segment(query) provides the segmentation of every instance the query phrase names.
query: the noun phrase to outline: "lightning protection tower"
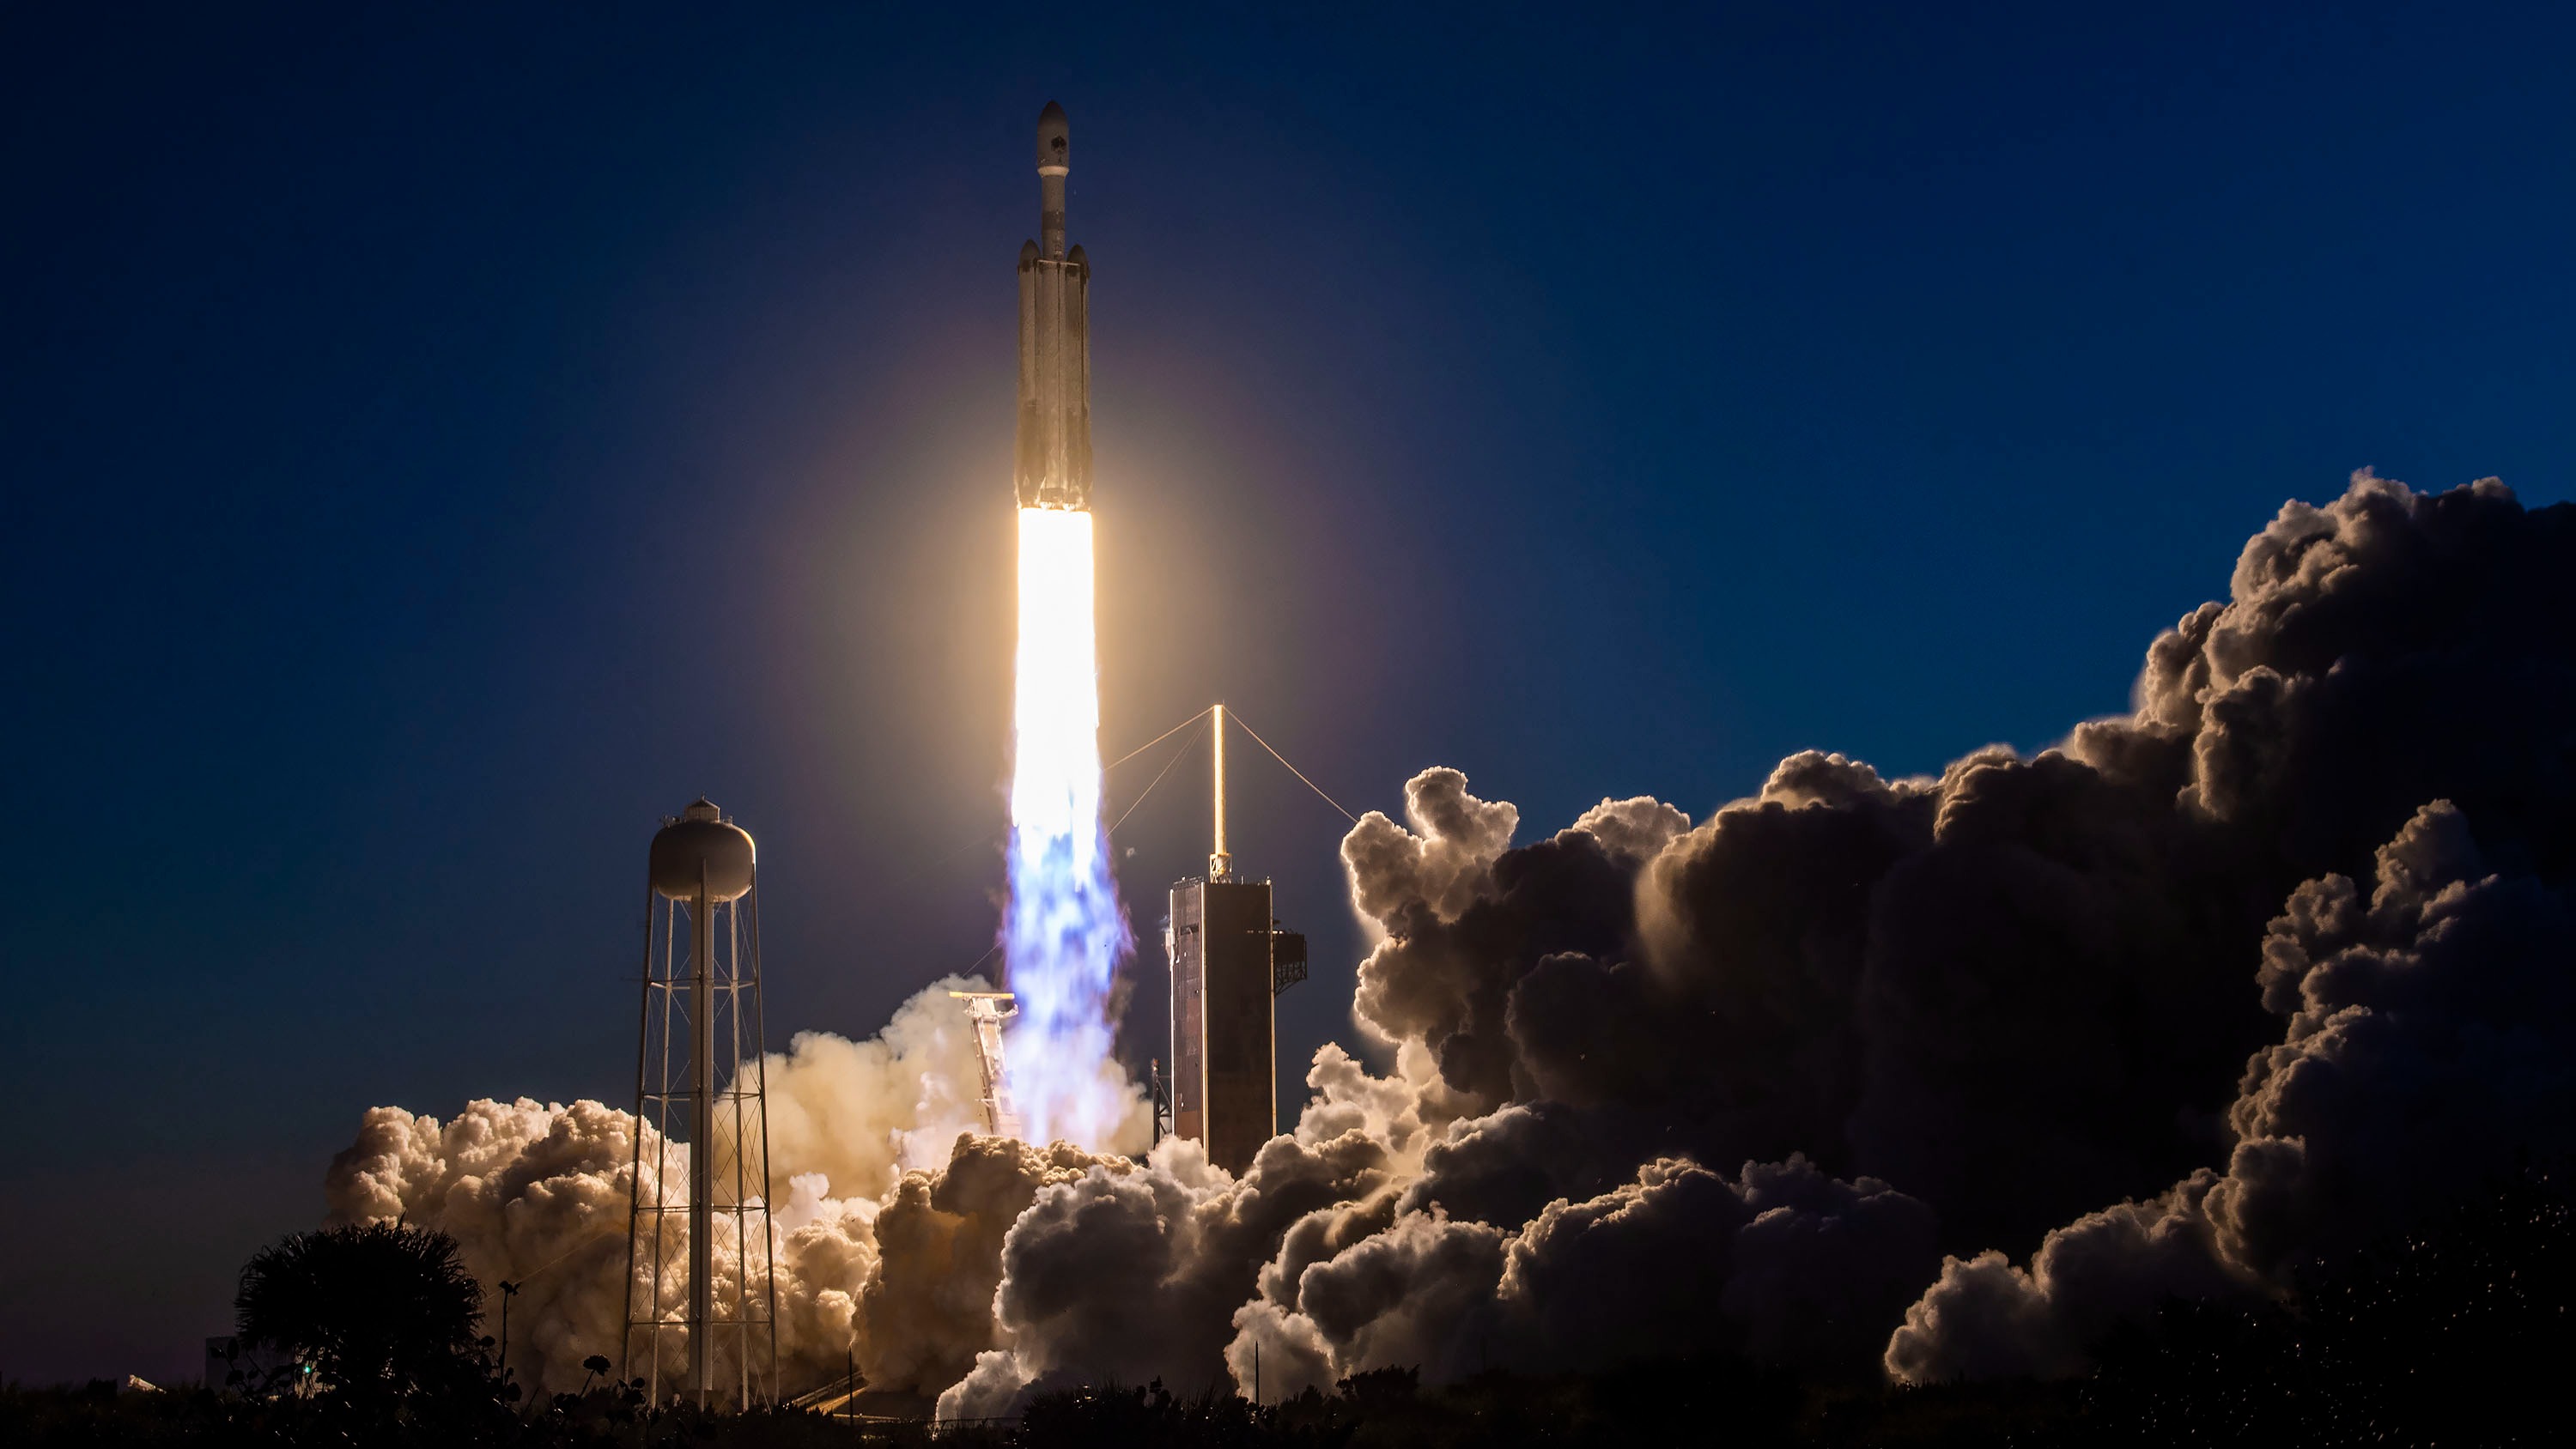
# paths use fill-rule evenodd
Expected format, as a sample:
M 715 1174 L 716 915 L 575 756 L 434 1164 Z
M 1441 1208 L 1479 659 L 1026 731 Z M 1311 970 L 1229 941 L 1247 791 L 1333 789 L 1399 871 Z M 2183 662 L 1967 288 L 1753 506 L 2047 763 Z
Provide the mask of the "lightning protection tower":
M 771 1231 L 754 841 L 703 797 L 661 827 L 651 844 L 630 1224 L 624 1378 L 644 1377 L 650 1402 L 661 1403 L 674 1390 L 702 1408 L 747 1408 L 777 1399 L 775 1262 Z M 720 1234 L 734 1245 L 732 1269 L 719 1276 L 714 1249 Z M 674 1178 L 681 1144 L 685 1144 L 685 1188 Z
M 1205 879 L 1186 878 L 1172 886 L 1166 940 L 1171 977 L 1173 1135 L 1200 1140 L 1212 1162 L 1240 1175 L 1277 1130 L 1274 997 L 1306 976 L 1305 937 L 1280 928 L 1272 913 L 1272 882 L 1236 874 L 1226 841 L 1224 706 L 1215 708 L 1213 775 L 1213 846 Z

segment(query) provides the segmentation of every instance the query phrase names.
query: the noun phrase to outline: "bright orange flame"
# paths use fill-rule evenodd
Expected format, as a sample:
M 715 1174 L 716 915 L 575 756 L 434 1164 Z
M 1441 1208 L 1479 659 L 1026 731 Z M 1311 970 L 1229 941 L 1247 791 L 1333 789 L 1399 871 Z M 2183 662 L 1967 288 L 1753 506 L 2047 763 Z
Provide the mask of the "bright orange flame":
M 1108 1004 L 1117 966 L 1131 945 L 1125 915 L 1118 902 L 1101 814 L 1092 519 L 1088 512 L 1021 509 L 1009 912 L 1004 933 L 1010 985 L 1018 1006 L 1004 1070 L 1011 1104 L 1028 1141 L 1069 1140 L 1088 1147 L 1105 1144 L 1126 1114 L 1129 1099 L 1113 1066 Z
M 1075 835 L 1097 827 L 1100 803 L 1092 516 L 1088 513 L 1027 507 L 1019 513 L 1019 561 L 1012 820 L 1016 830 L 1051 836 Z

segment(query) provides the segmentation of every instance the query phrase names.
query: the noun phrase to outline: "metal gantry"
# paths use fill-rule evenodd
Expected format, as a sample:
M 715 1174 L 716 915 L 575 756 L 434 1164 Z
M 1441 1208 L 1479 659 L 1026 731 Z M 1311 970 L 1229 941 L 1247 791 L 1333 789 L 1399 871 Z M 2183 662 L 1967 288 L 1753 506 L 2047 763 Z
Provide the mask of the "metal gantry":
M 1009 1093 L 1002 1024 L 1017 1013 L 1014 993 L 1006 991 L 951 991 L 949 995 L 964 1002 L 974 1034 L 982 1090 L 981 1103 L 988 1131 L 999 1137 L 1021 1138 L 1024 1122 L 1013 1106 Z

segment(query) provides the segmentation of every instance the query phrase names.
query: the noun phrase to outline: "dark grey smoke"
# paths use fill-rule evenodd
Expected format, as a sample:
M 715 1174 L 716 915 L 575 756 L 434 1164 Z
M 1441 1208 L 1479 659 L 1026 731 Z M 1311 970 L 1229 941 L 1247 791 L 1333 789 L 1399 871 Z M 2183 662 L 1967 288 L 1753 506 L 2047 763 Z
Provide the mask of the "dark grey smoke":
M 2576 1147 L 2576 925 L 2568 895 L 2529 877 L 2489 875 L 2465 814 L 2445 800 L 2426 806 L 2379 854 L 2372 892 L 2337 874 L 2301 885 L 2269 929 L 2260 980 L 2266 1004 L 2287 1018 L 2284 1040 L 2253 1056 L 2228 1118 L 2235 1145 L 2221 1172 L 2202 1168 L 2155 1199 L 2090 1214 L 2050 1234 L 2027 1272 L 1994 1253 L 1951 1262 L 1890 1343 L 1889 1372 L 1915 1381 L 2067 1371 L 2081 1366 L 2081 1350 L 2122 1319 L 2140 1319 L 2164 1298 L 2245 1295 L 2283 1289 L 2301 1262 L 2348 1252 L 2397 1226 L 2423 1221 L 2522 1153 L 2550 1161 Z
M 1237 1309 L 1253 1296 L 1257 1274 L 1292 1226 L 1311 1213 L 1375 1193 L 1391 1181 L 1386 1148 L 1363 1133 L 1349 1133 L 1313 1149 L 1289 1136 L 1271 1140 L 1239 1182 L 1208 1166 L 1193 1144 L 1163 1153 L 1149 1172 L 1094 1172 L 1042 1195 L 1013 1225 L 999 1255 L 1001 1290 L 992 1303 L 996 1324 L 1013 1351 L 989 1353 L 943 1402 L 943 1412 L 981 1418 L 1003 1413 L 1064 1376 L 1138 1383 L 1158 1378 L 1193 1389 L 1225 1378 L 1223 1354 Z
M 1393 935 L 1364 968 L 1361 1013 L 1386 1034 L 1424 1040 L 1450 1086 L 1489 1102 L 1547 1100 L 1644 1122 L 1603 1132 L 1720 1163 L 1804 1153 L 1831 1172 L 1876 1174 L 1940 1205 L 1945 1247 L 2029 1249 L 2043 1230 L 2103 1202 L 2149 1190 L 2225 1153 L 2223 1111 L 2248 1054 L 2279 1033 L 2250 982 L 2265 924 L 2298 881 L 2332 871 L 2368 876 L 2372 851 L 2431 798 L 2453 799 L 2492 858 L 2563 882 L 2576 832 L 2576 657 L 2565 620 L 2576 619 L 2576 510 L 2526 511 L 2492 481 L 2433 498 L 2366 476 L 2328 509 L 2292 504 L 2243 553 L 2230 605 L 2204 605 L 2152 646 L 2135 717 L 2083 725 L 2061 748 L 2024 761 L 1999 748 L 1966 757 L 1935 781 L 1885 782 L 1866 766 L 1812 752 L 1784 762 L 1758 798 L 1729 807 L 1664 850 L 1639 879 L 1580 831 L 1495 857 L 1480 896 L 1461 910 L 1371 868 L 1382 850 L 1354 850 L 1355 892 Z M 1417 813 L 1433 826 L 1475 817 L 1454 771 L 1416 781 Z
M 1786 760 L 1763 790 L 1668 843 L 1641 869 L 1584 830 L 1496 853 L 1491 820 L 1455 772 L 1427 772 L 1408 801 L 1439 877 L 1417 884 L 1381 821 L 1353 833 L 1354 894 L 1390 933 L 1363 970 L 1362 1017 L 1388 1036 L 1421 1040 L 1447 1086 L 1484 1104 L 1526 1103 L 1436 1148 L 1406 1202 L 1507 1226 L 1556 1195 L 1598 1193 L 1656 1155 L 1732 1164 L 1804 1154 L 1827 1173 L 1875 1177 L 1933 1206 L 1945 1250 L 2027 1255 L 2052 1226 L 2245 1157 L 2254 1099 L 2276 1056 L 2300 1050 L 2277 915 L 2384 867 L 2382 843 L 2442 836 L 2519 878 L 2512 920 L 2465 933 L 2476 961 L 2523 985 L 2524 1038 L 2576 1049 L 2563 978 L 2574 958 L 2545 946 L 2576 850 L 2576 508 L 2526 510 L 2493 481 L 2429 497 L 2365 474 L 2327 508 L 2290 504 L 2242 553 L 2227 603 L 2201 606 L 2151 646 L 2132 717 L 2090 723 L 2035 759 L 1981 750 L 1931 780 L 1885 781 L 1865 765 L 1816 752 Z M 2359 1164 L 2430 1155 L 2381 1179 L 2341 1162 L 2333 1180 L 2353 1184 L 2331 1230 L 2266 1196 L 2256 1273 L 2387 1230 L 2523 1146 L 2555 1138 L 2571 1114 L 2515 1060 L 2474 1058 L 2459 1081 L 2506 1092 L 2390 1090 L 2436 1112 L 2428 1141 L 2399 1145 L 2380 1130 L 2335 1151 Z M 2238 1281 L 2202 1256 L 2149 1279 L 2178 1288 Z M 2125 1264 L 2161 1250 L 2150 1222 Z
M 1295 1147 L 1354 1169 L 1307 1174 L 1293 1213 L 1246 1210 L 1270 1168 L 1234 1185 L 1169 1155 L 1140 1175 L 1046 1188 L 1004 1247 L 1003 1338 L 958 1404 L 992 1404 L 1044 1375 L 1198 1366 L 1195 1350 L 1126 1331 L 1079 1301 L 1086 1253 L 1186 1289 L 1194 1324 L 1246 1285 L 1224 1361 L 1244 1383 L 1255 1344 L 1274 1390 L 1396 1364 L 1450 1377 L 1490 1364 L 1577 1365 L 1695 1348 L 1919 1378 L 2074 1369 L 2094 1336 L 2166 1295 L 2275 1292 L 2294 1263 L 2390 1232 L 2530 1150 L 2570 1145 L 2576 1016 L 2568 893 L 2576 849 L 2576 506 L 2527 510 L 2493 480 L 2432 497 L 2365 474 L 2328 507 L 2291 504 L 2243 550 L 2226 604 L 2204 604 L 2151 644 L 2131 716 L 2085 724 L 2035 758 L 1992 747 L 1910 781 L 1815 751 L 1785 760 L 1760 792 L 1695 825 L 1654 800 L 1606 802 L 1566 832 L 1514 849 L 1515 809 L 1475 798 L 1458 771 L 1428 770 L 1408 785 L 1404 825 L 1372 813 L 1344 842 L 1354 902 L 1384 935 L 1360 971 L 1358 1020 L 1397 1049 L 1396 1074 L 1374 1079 L 1328 1049 Z M 1218 1237 L 1196 1226 L 1213 1209 L 1240 1230 Z
M 1550 1200 L 1528 1223 L 1511 1227 L 1423 1212 L 1400 1212 L 1336 1255 L 1291 1274 L 1264 1275 L 1265 1298 L 1235 1316 L 1242 1335 L 1228 1355 L 1240 1371 L 1253 1344 L 1262 1346 L 1266 1382 L 1286 1394 L 1376 1368 L 1417 1366 L 1434 1379 L 1465 1377 L 1489 1367 L 1534 1370 L 1594 1369 L 1634 1359 L 1726 1352 L 1809 1366 L 1865 1364 L 1880 1350 L 1886 1324 L 1910 1296 L 1903 1286 L 1932 1268 L 1931 1219 L 1923 1205 L 1876 1182 L 1834 1182 L 1802 1160 L 1748 1167 L 1734 1181 L 1682 1159 L 1659 1159 L 1608 1192 L 1581 1200 Z

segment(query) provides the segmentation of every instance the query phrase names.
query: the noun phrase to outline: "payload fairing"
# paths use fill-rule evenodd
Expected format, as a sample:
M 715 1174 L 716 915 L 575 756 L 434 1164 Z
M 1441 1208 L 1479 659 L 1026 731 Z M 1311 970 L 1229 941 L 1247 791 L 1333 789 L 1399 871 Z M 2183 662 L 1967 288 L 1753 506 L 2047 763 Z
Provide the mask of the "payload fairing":
M 1081 246 L 1066 247 L 1066 188 L 1069 171 L 1069 130 L 1065 110 L 1052 101 L 1043 110 L 1036 132 L 1036 158 L 1042 196 L 1042 238 L 1024 243 L 1019 259 L 1019 397 L 1015 475 L 1019 507 L 1087 511 L 1090 505 L 1091 461 L 1086 295 L 1089 264 Z

